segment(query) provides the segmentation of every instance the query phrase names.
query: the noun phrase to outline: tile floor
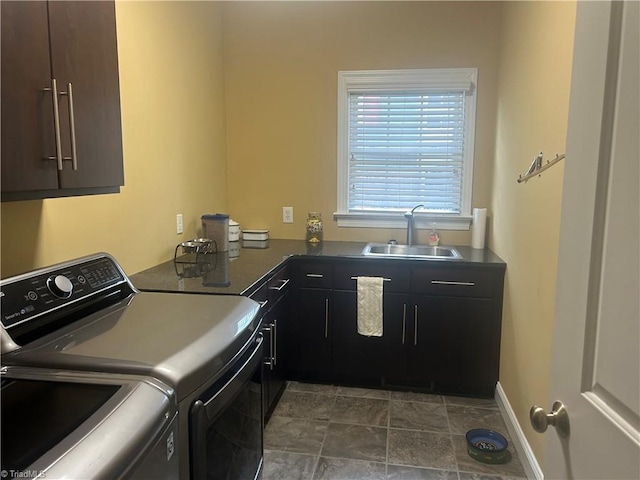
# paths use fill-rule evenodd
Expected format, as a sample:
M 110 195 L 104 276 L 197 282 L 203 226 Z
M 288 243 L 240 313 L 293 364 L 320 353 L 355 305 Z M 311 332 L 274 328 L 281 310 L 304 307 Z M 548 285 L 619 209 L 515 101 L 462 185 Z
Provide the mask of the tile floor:
M 265 459 L 263 480 L 304 480 L 308 479 L 359 480 L 393 479 L 406 480 L 440 479 L 445 480 L 500 480 L 525 479 L 526 475 L 514 449 L 509 445 L 511 457 L 507 464 L 491 465 L 478 462 L 467 454 L 464 434 L 471 428 L 490 428 L 503 434 L 511 441 L 495 400 L 474 399 L 404 392 L 395 392 L 290 382 L 265 430 Z

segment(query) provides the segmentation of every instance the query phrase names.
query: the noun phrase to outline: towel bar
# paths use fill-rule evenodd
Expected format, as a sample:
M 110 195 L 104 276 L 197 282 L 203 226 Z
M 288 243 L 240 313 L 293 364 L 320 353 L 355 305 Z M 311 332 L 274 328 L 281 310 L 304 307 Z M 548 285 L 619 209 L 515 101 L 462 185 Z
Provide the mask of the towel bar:
M 383 278 L 383 281 L 388 282 L 389 282 L 393 279 L 387 278 Z M 360 277 L 356 276 L 352 276 L 351 278 L 352 280 L 356 280 Z

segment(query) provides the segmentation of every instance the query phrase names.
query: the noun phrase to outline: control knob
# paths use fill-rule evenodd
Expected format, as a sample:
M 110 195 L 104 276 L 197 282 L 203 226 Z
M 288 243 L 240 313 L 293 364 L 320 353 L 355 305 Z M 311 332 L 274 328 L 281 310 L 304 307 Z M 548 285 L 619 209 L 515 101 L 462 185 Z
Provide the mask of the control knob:
M 46 283 L 49 291 L 55 296 L 59 298 L 65 299 L 70 297 L 72 293 L 73 289 L 73 284 L 66 276 L 62 275 L 56 275 L 48 278 Z

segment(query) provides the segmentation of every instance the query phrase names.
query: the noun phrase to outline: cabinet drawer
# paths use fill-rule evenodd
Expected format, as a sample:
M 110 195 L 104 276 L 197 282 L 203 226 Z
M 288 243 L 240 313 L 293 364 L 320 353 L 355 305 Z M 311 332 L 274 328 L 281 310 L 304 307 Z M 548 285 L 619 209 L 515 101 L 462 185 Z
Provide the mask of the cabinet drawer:
M 476 297 L 491 297 L 495 294 L 494 290 L 495 288 L 494 275 L 490 272 L 477 269 L 466 269 L 453 268 L 449 269 L 414 269 L 412 272 L 411 289 L 413 293 L 429 294 L 447 296 Z
M 333 284 L 333 267 L 331 264 L 320 262 L 301 262 L 297 265 L 295 278 L 296 280 L 296 285 L 300 287 L 323 288 L 332 288 Z
M 274 274 L 267 282 L 268 298 L 270 303 L 274 304 L 286 293 L 290 286 L 291 280 L 288 268 L 283 268 Z
M 410 276 L 410 271 L 407 267 L 397 266 L 391 267 L 386 265 L 376 264 L 371 264 L 366 262 L 348 263 L 350 264 L 336 266 L 334 273 L 334 289 L 354 291 L 357 290 L 357 276 L 384 277 L 383 289 L 385 293 L 405 293 L 409 290 Z

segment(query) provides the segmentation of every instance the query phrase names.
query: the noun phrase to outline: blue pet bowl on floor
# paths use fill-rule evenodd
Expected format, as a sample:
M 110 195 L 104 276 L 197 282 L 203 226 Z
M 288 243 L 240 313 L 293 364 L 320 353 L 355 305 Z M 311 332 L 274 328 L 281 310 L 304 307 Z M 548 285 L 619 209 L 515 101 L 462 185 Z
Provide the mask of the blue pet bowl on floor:
M 466 434 L 467 446 L 468 454 L 473 458 L 484 463 L 497 464 L 506 462 L 508 459 L 508 442 L 504 436 L 494 431 L 486 429 L 471 429 Z

